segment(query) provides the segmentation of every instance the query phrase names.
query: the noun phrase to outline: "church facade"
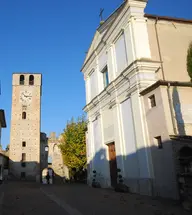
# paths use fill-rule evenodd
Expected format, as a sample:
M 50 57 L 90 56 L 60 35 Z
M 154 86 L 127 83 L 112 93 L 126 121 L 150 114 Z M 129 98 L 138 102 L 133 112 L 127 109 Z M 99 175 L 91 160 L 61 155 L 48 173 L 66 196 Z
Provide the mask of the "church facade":
M 114 187 L 118 184 L 125 184 L 132 192 L 149 195 L 179 199 L 178 175 L 182 168 L 178 158 L 180 150 L 184 147 L 192 149 L 191 137 L 192 133 L 192 99 L 191 95 L 192 91 L 190 79 L 187 72 L 186 63 L 187 51 L 192 39 L 192 21 L 188 20 L 149 15 L 144 12 L 148 1 L 142 0 L 126 0 L 98 27 L 82 67 L 86 89 L 86 105 L 84 109 L 88 118 L 88 130 L 86 135 L 87 143 L 88 177 L 88 183 L 97 182 L 103 187 Z

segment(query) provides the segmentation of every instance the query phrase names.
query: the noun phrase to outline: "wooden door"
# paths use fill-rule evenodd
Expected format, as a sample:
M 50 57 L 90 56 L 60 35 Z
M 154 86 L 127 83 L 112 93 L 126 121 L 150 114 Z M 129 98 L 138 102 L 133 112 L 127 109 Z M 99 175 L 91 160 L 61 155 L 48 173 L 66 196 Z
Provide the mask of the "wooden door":
M 111 182 L 111 186 L 114 187 L 117 185 L 117 167 L 116 156 L 115 145 L 116 144 L 112 143 L 108 145 L 109 152 L 109 156 L 110 170 Z

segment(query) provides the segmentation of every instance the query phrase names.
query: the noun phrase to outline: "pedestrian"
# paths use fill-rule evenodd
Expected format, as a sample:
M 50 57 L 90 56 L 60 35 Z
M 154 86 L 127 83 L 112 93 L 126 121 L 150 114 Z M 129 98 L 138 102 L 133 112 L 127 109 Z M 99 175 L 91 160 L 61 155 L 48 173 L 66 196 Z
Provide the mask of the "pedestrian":
M 46 178 L 47 180 L 47 184 L 49 184 L 50 177 L 49 172 L 48 170 L 47 172 Z

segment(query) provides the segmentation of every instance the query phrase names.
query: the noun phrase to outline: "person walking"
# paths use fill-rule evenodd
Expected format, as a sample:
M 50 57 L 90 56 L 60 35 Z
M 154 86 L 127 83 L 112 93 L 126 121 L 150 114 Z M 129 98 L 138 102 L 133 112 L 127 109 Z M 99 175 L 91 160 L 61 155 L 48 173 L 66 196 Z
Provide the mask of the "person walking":
M 50 178 L 49 171 L 48 169 L 46 177 L 47 183 L 48 185 L 49 183 Z

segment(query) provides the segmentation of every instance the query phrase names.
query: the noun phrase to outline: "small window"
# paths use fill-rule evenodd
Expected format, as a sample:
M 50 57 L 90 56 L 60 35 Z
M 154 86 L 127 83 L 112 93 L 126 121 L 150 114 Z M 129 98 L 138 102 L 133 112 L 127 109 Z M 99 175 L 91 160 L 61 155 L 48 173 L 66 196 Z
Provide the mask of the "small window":
M 25 172 L 21 172 L 21 178 L 24 179 L 26 178 L 26 176 Z
M 22 147 L 26 147 L 26 142 L 24 140 L 22 143 Z
M 22 162 L 21 165 L 22 167 L 26 167 L 26 163 L 24 162 Z
M 25 76 L 24 75 L 20 75 L 20 85 L 24 85 L 25 80 Z
M 103 69 L 102 74 L 103 72 L 103 77 L 104 87 L 107 87 L 109 84 L 109 80 L 108 71 L 108 67 L 107 66 Z
M 26 153 L 22 153 L 22 160 L 20 161 L 25 162 L 26 160 Z
M 26 119 L 26 112 L 22 112 L 22 119 Z
M 31 75 L 29 77 L 29 85 L 34 85 L 34 77 L 35 76 Z
M 149 97 L 150 108 L 152 108 L 156 106 L 156 104 L 155 95 L 153 95 Z
M 163 147 L 161 136 L 158 136 L 154 138 L 155 142 L 155 145 L 160 149 L 164 148 Z

